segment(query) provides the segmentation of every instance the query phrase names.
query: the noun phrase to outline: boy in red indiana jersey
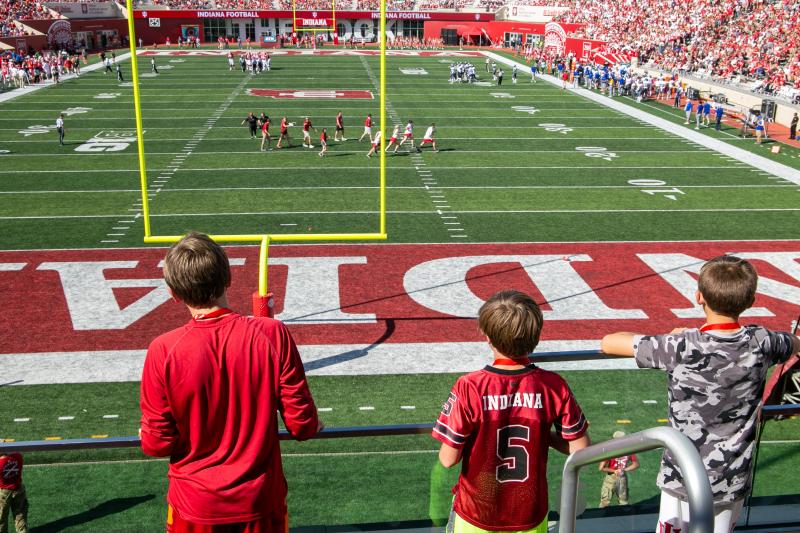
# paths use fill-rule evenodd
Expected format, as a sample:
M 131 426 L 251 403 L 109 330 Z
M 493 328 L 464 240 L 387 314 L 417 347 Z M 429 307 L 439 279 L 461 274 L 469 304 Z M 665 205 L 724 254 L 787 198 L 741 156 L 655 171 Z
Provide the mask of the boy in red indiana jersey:
M 478 325 L 493 354 L 493 364 L 459 378 L 452 389 L 432 432 L 432 436 L 441 442 L 439 461 L 447 468 L 464 461 L 456 486 L 448 531 L 469 532 L 513 530 L 539 533 L 547 531 L 548 498 L 546 477 L 548 446 L 568 455 L 589 445 L 588 424 L 567 383 L 558 374 L 540 369 L 530 362 L 529 355 L 538 343 L 544 318 L 538 306 L 529 296 L 517 291 L 503 291 L 492 296 L 479 310 Z
M 15 452 L 7 454 L 0 453 L 0 531 L 6 532 L 9 510 L 13 516 L 16 533 L 28 533 L 27 523 L 28 503 L 25 487 L 22 481 L 23 456 Z
M 292 437 L 301 441 L 312 437 L 322 429 L 297 348 L 287 328 L 275 319 L 246 317 L 229 309 L 226 294 L 231 281 L 229 261 L 223 249 L 206 235 L 191 232 L 169 250 L 164 261 L 164 277 L 172 298 L 185 304 L 192 316 L 186 325 L 157 337 L 149 346 L 144 365 L 141 387 L 141 438 L 144 454 L 170 458 L 167 527 L 169 533 L 210 533 L 234 531 L 242 533 L 283 532 L 287 530 L 286 481 L 282 469 L 278 437 L 278 412 Z

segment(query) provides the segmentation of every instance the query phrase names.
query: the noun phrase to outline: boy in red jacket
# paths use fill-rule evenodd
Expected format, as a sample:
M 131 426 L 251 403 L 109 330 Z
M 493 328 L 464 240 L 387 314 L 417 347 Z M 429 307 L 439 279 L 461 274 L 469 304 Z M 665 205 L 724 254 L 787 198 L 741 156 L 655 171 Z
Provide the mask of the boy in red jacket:
M 249 533 L 287 530 L 286 484 L 280 458 L 277 415 L 280 410 L 288 432 L 298 440 L 308 439 L 322 429 L 295 343 L 285 325 L 273 319 L 245 317 L 227 308 L 226 292 L 231 280 L 228 258 L 222 248 L 204 234 L 190 233 L 168 251 L 164 266 L 165 281 L 174 299 L 185 304 L 193 317 L 186 325 L 161 335 L 150 344 L 145 361 L 141 387 L 141 436 L 143 452 L 151 456 L 170 456 L 167 531 L 201 533 L 234 530 Z

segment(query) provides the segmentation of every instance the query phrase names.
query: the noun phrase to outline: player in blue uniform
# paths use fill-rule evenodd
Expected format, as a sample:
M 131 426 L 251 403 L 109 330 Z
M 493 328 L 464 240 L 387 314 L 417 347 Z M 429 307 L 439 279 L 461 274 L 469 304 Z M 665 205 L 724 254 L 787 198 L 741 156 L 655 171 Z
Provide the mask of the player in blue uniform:
M 686 103 L 684 107 L 685 115 L 686 113 L 686 118 L 685 125 L 689 125 L 690 124 L 690 120 L 691 114 L 693 110 L 693 102 L 689 99 L 687 97 Z

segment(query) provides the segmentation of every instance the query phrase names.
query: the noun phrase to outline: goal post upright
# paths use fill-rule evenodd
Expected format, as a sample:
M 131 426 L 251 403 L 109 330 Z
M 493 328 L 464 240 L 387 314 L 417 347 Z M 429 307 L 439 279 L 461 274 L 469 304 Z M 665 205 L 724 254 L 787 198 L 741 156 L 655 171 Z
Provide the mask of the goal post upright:
M 381 133 L 380 148 L 380 233 L 386 234 L 386 155 L 385 151 L 386 91 L 386 18 L 387 0 L 380 0 L 379 43 L 380 52 L 379 57 L 379 89 L 380 121 L 379 130 Z
M 268 270 L 269 244 L 276 242 L 295 242 L 384 241 L 388 239 L 386 217 L 386 156 L 385 152 L 386 88 L 386 0 L 380 0 L 379 43 L 380 78 L 379 82 L 380 128 L 381 135 L 379 163 L 379 227 L 377 232 L 349 233 L 279 234 L 267 232 L 250 234 L 209 234 L 210 238 L 219 243 L 259 243 L 259 261 L 258 288 L 252 295 L 253 315 L 258 316 L 272 316 L 272 294 L 269 290 L 268 279 Z M 142 215 L 144 222 L 144 244 L 172 244 L 182 239 L 184 235 L 152 235 L 151 229 L 144 147 L 143 143 L 138 71 L 136 61 L 135 38 L 131 0 L 126 0 L 128 8 L 129 30 L 131 45 L 134 98 L 139 156 L 139 164 L 142 200 Z M 297 29 L 295 31 L 336 31 L 335 22 L 335 0 L 332 0 L 333 28 Z M 293 21 L 296 27 L 296 7 L 293 0 Z
M 151 231 L 149 215 L 149 206 L 147 190 L 147 174 L 145 160 L 142 119 L 141 102 L 139 86 L 139 76 L 137 56 L 136 39 L 134 15 L 132 4 L 132 0 L 126 0 L 127 15 L 128 19 L 129 45 L 131 57 L 131 69 L 137 143 L 138 151 L 138 162 L 140 178 L 140 184 L 142 196 L 142 214 L 144 222 L 144 231 L 145 239 L 151 236 Z

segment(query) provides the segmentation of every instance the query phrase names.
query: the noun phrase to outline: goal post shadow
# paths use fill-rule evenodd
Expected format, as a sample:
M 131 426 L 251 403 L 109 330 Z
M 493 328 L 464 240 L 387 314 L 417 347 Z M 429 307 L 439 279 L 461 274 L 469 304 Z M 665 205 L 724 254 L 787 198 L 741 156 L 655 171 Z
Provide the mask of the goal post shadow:
M 386 121 L 386 4 L 387 0 L 380 0 L 379 42 L 380 80 L 379 110 L 380 122 L 379 131 L 381 132 L 379 156 L 380 169 L 379 204 L 379 226 L 375 232 L 353 233 L 281 234 L 268 231 L 252 234 L 209 234 L 210 238 L 219 243 L 260 243 L 258 286 L 252 298 L 254 316 L 272 316 L 272 294 L 269 290 L 268 281 L 268 249 L 271 242 L 371 241 L 385 241 L 388 237 L 386 226 L 386 162 L 384 125 Z M 132 0 L 126 0 L 127 10 L 136 132 L 138 151 L 138 159 L 144 231 L 143 242 L 147 244 L 171 244 L 180 240 L 184 235 L 154 235 L 151 228 L 146 159 L 143 135 L 141 97 L 139 86 L 139 72 L 137 58 L 136 38 Z M 335 15 L 335 0 L 332 0 L 333 26 L 332 31 L 336 32 Z M 296 23 L 295 1 L 293 0 L 293 19 Z M 328 27 L 317 31 L 331 31 Z M 301 29 L 301 31 L 315 31 L 310 29 Z

